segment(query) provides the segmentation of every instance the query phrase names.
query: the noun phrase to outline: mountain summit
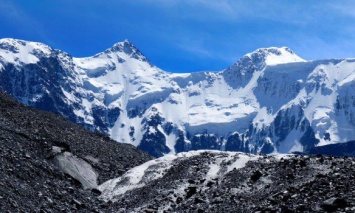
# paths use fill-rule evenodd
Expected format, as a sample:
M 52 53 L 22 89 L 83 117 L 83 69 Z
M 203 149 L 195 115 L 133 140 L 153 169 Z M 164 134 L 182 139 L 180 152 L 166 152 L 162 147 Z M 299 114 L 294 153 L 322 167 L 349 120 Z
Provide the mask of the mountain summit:
M 109 49 L 105 51 L 117 52 L 121 52 L 126 54 L 130 56 L 130 57 L 138 60 L 145 61 L 147 62 L 148 60 L 131 42 L 127 39 L 125 41 L 116 43 Z
M 182 74 L 166 72 L 152 65 L 135 46 L 128 41 L 120 42 L 103 52 L 91 57 L 81 58 L 74 58 L 64 52 L 30 42 L 20 45 L 23 41 L 13 40 L 0 49 L 0 86 L 7 92 L 23 103 L 37 108 L 54 111 L 92 130 L 103 132 L 119 142 L 130 143 L 155 156 L 192 150 L 207 149 L 239 151 L 251 153 L 286 153 L 298 151 L 307 151 L 316 146 L 346 142 L 355 139 L 354 129 L 355 125 L 355 97 L 353 93 L 355 89 L 355 60 L 332 60 L 305 61 L 288 48 L 262 48 L 244 56 L 234 64 L 220 72 L 203 72 Z
M 275 47 L 271 47 L 269 48 L 261 48 L 251 53 L 246 54 L 243 58 L 246 57 L 250 59 L 254 64 L 263 63 L 266 65 L 273 65 L 289 63 L 298 62 L 305 62 L 305 60 L 300 57 L 293 52 L 290 48 L 286 47 L 279 48 Z
M 246 85 L 251 79 L 254 74 L 254 72 L 263 70 L 267 66 L 273 66 L 281 64 L 293 63 L 300 62 L 306 62 L 305 60 L 295 54 L 292 50 L 287 47 L 278 48 L 276 47 L 271 47 L 269 48 L 261 48 L 254 51 L 245 55 L 234 64 L 229 67 L 223 71 L 225 80 L 229 85 L 235 89 Z

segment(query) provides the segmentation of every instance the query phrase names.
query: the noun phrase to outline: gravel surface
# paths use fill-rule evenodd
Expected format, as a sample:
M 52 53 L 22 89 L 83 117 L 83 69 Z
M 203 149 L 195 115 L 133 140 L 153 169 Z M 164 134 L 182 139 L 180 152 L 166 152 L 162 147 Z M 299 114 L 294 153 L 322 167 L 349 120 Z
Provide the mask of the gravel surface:
M 97 174 L 97 183 L 99 184 L 109 179 L 117 177 L 129 169 L 153 158 L 131 145 L 118 143 L 100 134 L 91 132 L 55 114 L 30 108 L 16 102 L 9 96 L 0 92 L 0 201 L 0 212 L 44 212 L 99 211 L 102 202 L 96 198 L 101 192 L 94 189 L 88 189 L 84 190 L 80 182 L 64 172 L 55 164 L 55 157 L 65 152 L 69 153 L 77 159 L 83 160 L 92 166 Z
M 143 179 L 145 185 L 129 191 L 122 195 L 114 196 L 111 205 L 107 207 L 108 211 L 122 210 L 120 212 L 350 212 L 355 212 L 355 158 L 335 157 L 318 155 L 312 156 L 293 155 L 282 158 L 278 156 L 259 156 L 257 160 L 247 162 L 245 167 L 228 171 L 229 164 L 225 153 L 212 153 L 207 151 L 196 156 L 186 159 L 177 158 L 167 170 L 162 177 L 149 181 Z M 147 169 L 147 177 L 155 177 L 153 168 L 157 171 L 165 171 L 156 164 Z M 212 179 L 207 178 L 211 172 L 217 175 Z

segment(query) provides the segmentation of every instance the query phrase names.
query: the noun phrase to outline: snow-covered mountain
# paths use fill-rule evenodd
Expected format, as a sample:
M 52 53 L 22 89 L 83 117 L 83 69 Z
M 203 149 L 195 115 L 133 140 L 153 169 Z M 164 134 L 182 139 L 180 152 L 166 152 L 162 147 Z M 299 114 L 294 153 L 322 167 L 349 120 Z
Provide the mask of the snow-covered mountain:
M 102 132 L 119 142 L 130 143 L 155 156 L 192 150 L 209 149 L 261 153 L 306 151 L 315 146 L 346 142 L 355 139 L 355 59 L 305 61 L 288 48 L 263 48 L 247 54 L 230 67 L 219 72 L 202 72 L 181 74 L 165 72 L 152 64 L 136 47 L 127 40 L 116 44 L 103 52 L 87 58 L 75 58 L 64 52 L 52 48 L 44 44 L 12 39 L 0 39 L 0 87 L 23 103 L 38 108 L 57 112 L 90 129 Z

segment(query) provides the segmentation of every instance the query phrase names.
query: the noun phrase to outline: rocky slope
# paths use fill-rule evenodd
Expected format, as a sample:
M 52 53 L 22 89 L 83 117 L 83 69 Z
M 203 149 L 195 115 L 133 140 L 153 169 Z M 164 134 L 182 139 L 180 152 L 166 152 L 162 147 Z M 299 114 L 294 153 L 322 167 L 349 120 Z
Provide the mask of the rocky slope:
M 355 172 L 354 168 L 355 158 L 344 158 L 328 157 L 320 155 L 316 156 L 288 155 L 263 156 L 249 155 L 239 153 L 215 151 L 191 151 L 186 153 L 181 153 L 176 156 L 168 155 L 141 165 L 130 170 L 122 176 L 106 182 L 99 187 L 103 192 L 100 198 L 113 203 L 105 209 L 108 211 L 129 212 L 350 212 L 355 212 Z
M 43 212 L 98 211 L 101 204 L 107 205 L 96 198 L 101 193 L 97 189 L 98 185 L 108 180 L 119 176 L 129 169 L 153 158 L 130 145 L 117 143 L 105 136 L 91 132 L 55 114 L 30 108 L 16 102 L 9 96 L 0 91 L 0 208 L 0 212 Z
M 87 58 L 75 58 L 64 52 L 40 43 L 11 39 L 0 39 L 0 86 L 18 100 L 27 105 L 56 112 L 90 129 L 99 131 L 120 142 L 129 143 L 155 156 L 192 150 L 207 149 L 237 151 L 252 153 L 274 153 L 307 152 L 314 147 L 345 142 L 355 140 L 354 126 L 355 106 L 355 97 L 353 93 L 355 85 L 355 59 L 306 61 L 287 48 L 263 48 L 246 55 L 228 68 L 219 72 L 206 72 L 179 74 L 165 72 L 155 66 L 129 41 L 120 42 L 103 52 Z

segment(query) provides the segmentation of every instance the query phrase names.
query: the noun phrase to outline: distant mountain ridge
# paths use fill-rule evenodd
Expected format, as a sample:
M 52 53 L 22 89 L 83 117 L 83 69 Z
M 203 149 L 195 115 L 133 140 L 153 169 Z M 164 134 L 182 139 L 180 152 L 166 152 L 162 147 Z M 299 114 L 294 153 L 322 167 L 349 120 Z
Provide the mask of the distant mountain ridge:
M 305 61 L 288 48 L 262 48 L 246 55 L 225 70 L 219 72 L 173 73 L 165 72 L 154 65 L 128 40 L 117 43 L 112 47 L 91 57 L 75 58 L 64 52 L 52 48 L 44 44 L 13 39 L 0 39 L 0 87 L 24 104 L 38 108 L 56 112 L 92 130 L 99 131 L 120 142 L 129 143 L 155 156 L 192 150 L 207 149 L 238 151 L 253 153 L 273 153 L 304 152 L 318 146 L 355 140 L 355 93 L 355 59 L 340 59 Z

